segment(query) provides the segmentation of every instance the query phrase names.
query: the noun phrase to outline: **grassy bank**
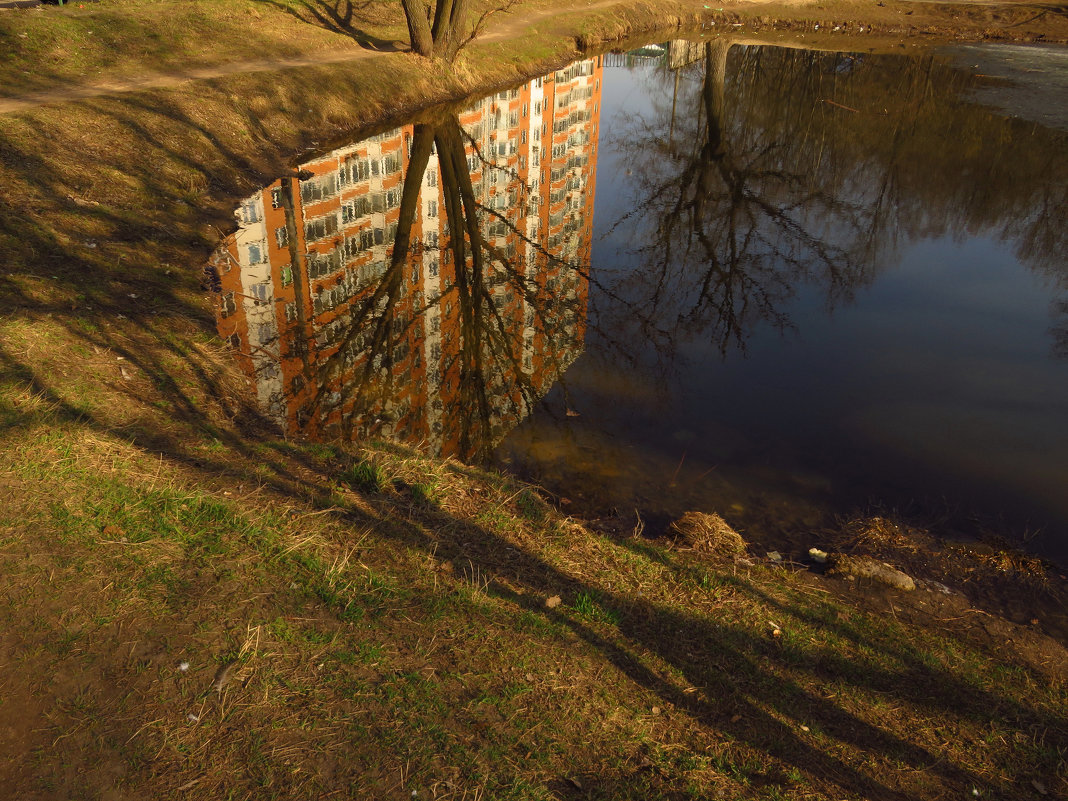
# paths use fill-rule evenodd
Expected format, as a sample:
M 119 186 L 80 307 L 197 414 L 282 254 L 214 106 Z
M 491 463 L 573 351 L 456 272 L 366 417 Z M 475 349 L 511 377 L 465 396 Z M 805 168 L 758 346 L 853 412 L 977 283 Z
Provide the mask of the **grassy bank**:
M 260 418 L 228 352 L 219 344 L 198 268 L 232 222 L 233 202 L 288 167 L 293 154 L 367 124 L 551 68 L 574 53 L 575 41 L 617 37 L 695 9 L 633 5 L 538 21 L 472 47 L 454 73 L 402 53 L 273 73 L 241 71 L 206 81 L 43 106 L 0 117 L 0 254 L 0 572 L 0 786 L 17 798 L 961 798 L 1031 798 L 1068 794 L 1065 629 L 1051 609 L 1064 592 L 1055 572 L 999 553 L 958 556 L 955 593 L 929 588 L 906 594 L 775 564 L 755 553 L 737 561 L 629 531 L 598 532 L 560 513 L 533 490 L 505 478 L 383 444 L 317 445 L 288 442 Z M 52 60 L 50 77 L 26 76 L 22 89 L 42 91 L 100 67 L 112 77 L 139 68 L 178 72 L 217 29 L 217 64 L 351 47 L 352 36 L 293 16 L 311 7 L 216 3 L 103 4 L 0 19 L 6 42 L 56 34 L 49 50 L 18 52 L 1 70 Z M 859 525 L 843 531 L 843 542 L 922 573 L 927 558 L 894 526 Z M 105 46 L 87 38 L 76 65 L 61 54 L 106 12 L 116 20 Z M 129 47 L 162 17 L 176 22 L 154 50 Z M 1011 609 L 973 591 L 979 585 L 1012 588 Z M 398 20 L 389 16 L 366 35 L 387 46 Z
M 3 397 L 19 423 L 7 429 L 2 535 L 5 784 L 21 798 L 99 797 L 268 798 L 326 797 L 525 798 L 873 798 L 1034 797 L 1035 786 L 1064 791 L 1065 693 L 1064 656 L 1037 634 L 1008 630 L 980 637 L 967 618 L 980 614 L 958 598 L 919 590 L 915 597 L 862 592 L 760 559 L 727 560 L 669 543 L 597 534 L 557 514 L 532 491 L 502 478 L 386 446 L 348 449 L 186 434 L 184 454 L 145 445 L 143 437 L 98 429 L 91 414 L 9 379 Z M 10 333 L 4 340 L 35 354 L 48 329 Z M 1007 636 L 1020 643 L 1011 658 L 1000 649 Z
M 111 89 L 164 76 L 264 68 L 261 62 L 312 59 L 346 59 L 406 49 L 407 30 L 398 0 L 370 0 L 364 4 L 343 0 L 147 0 L 137 3 L 102 0 L 97 2 L 0 13 L 0 44 L 6 56 L 0 66 L 0 98 L 66 90 L 87 85 Z M 492 16 L 481 41 L 506 40 L 532 45 L 530 36 L 561 37 L 585 46 L 634 31 L 712 21 L 723 26 L 741 22 L 753 29 L 780 29 L 928 38 L 1068 42 L 1068 18 L 1057 4 L 1041 2 L 966 3 L 848 0 L 707 3 L 685 0 L 653 3 L 599 0 L 577 7 L 552 0 L 525 0 L 511 10 Z M 498 6 L 497 2 L 472 1 L 473 17 Z

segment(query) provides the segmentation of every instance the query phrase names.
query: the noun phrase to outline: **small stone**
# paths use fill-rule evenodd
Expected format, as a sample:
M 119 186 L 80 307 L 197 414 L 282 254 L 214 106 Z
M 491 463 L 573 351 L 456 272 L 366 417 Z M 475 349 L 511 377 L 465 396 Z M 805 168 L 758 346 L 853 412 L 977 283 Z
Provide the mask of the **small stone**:
M 857 557 L 840 554 L 836 554 L 828 571 L 829 575 L 844 575 L 848 577 L 869 578 L 899 590 L 911 591 L 916 589 L 916 583 L 910 576 L 885 563 L 879 562 L 869 557 Z
M 655 715 L 659 715 L 662 711 L 660 707 L 658 706 L 653 706 L 651 710 L 651 714 Z

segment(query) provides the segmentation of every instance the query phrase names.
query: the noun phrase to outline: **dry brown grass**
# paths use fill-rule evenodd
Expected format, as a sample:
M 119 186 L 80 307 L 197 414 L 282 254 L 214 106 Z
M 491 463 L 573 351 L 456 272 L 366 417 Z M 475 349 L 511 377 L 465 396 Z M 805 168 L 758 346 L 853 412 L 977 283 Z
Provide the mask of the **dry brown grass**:
M 690 511 L 670 525 L 671 532 L 683 541 L 688 546 L 703 552 L 729 556 L 744 553 L 747 545 L 740 535 L 717 514 Z

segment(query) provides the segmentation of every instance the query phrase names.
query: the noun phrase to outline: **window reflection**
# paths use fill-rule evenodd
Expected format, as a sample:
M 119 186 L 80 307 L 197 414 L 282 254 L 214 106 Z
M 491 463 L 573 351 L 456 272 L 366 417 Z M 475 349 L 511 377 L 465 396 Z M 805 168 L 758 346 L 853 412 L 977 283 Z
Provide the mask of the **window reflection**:
M 595 57 L 481 101 L 457 113 L 387 131 L 299 165 L 293 176 L 281 178 L 241 204 L 237 230 L 212 257 L 221 285 L 218 325 L 256 387 L 262 406 L 287 432 L 315 437 L 389 437 L 426 445 L 433 452 L 469 458 L 482 456 L 527 413 L 581 352 L 584 340 L 595 181 L 595 154 L 601 59 Z M 551 130 L 551 155 L 540 159 L 538 141 Z

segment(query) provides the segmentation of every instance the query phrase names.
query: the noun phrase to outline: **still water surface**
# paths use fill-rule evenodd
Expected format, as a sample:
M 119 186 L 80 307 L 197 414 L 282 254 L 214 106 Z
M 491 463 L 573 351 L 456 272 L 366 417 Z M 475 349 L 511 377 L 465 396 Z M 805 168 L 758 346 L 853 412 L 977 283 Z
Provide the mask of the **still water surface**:
M 882 506 L 939 518 L 944 531 L 976 534 L 986 526 L 1033 537 L 1034 548 L 1062 559 L 1068 554 L 1068 124 L 1068 71 L 1062 49 L 970 47 L 916 56 L 831 53 L 748 44 L 678 40 L 631 55 L 608 54 L 310 159 L 241 205 L 239 230 L 216 256 L 221 331 L 256 384 L 263 406 L 289 431 L 307 436 L 392 437 L 464 459 L 496 462 L 538 481 L 586 513 L 639 513 L 652 528 L 690 508 L 717 510 L 753 539 L 808 546 L 832 516 Z

